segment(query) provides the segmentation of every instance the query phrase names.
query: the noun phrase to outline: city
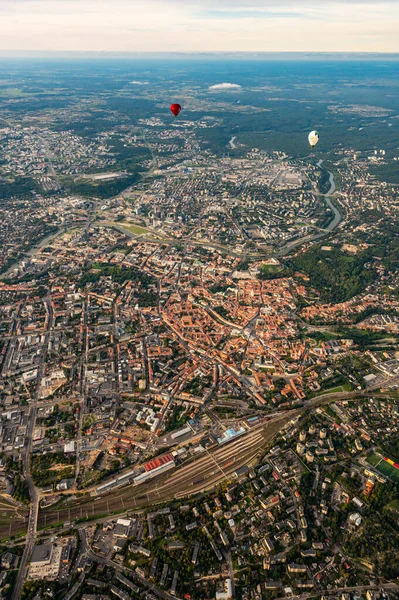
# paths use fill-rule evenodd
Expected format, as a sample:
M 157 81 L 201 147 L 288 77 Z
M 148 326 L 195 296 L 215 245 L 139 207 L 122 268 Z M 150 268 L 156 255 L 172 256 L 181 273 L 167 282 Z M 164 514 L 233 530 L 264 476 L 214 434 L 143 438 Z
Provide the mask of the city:
M 211 146 L 212 131 L 222 126 L 228 100 L 215 100 L 216 115 L 195 119 L 183 114 L 171 124 L 159 112 L 135 122 L 89 98 L 70 109 L 13 112 L 14 96 L 6 100 L 0 130 L 0 185 L 10 190 L 0 203 L 0 567 L 1 599 L 50 598 L 93 600 L 97 598 L 230 599 L 330 598 L 375 600 L 398 597 L 399 533 L 399 278 L 397 244 L 398 185 L 376 176 L 375 168 L 388 167 L 399 159 L 380 141 L 368 150 L 341 144 L 332 151 L 303 155 L 249 145 L 239 133 L 229 137 L 221 153 Z M 340 119 L 342 114 L 371 119 L 389 118 L 393 111 L 350 104 L 326 109 Z M 95 120 L 99 110 L 102 126 L 87 134 L 82 127 L 85 118 Z M 191 101 L 192 112 L 203 109 L 201 97 Z M 152 92 L 142 89 L 139 98 L 149 103 Z M 251 118 L 263 111 L 247 108 Z M 80 133 L 68 127 L 78 120 Z

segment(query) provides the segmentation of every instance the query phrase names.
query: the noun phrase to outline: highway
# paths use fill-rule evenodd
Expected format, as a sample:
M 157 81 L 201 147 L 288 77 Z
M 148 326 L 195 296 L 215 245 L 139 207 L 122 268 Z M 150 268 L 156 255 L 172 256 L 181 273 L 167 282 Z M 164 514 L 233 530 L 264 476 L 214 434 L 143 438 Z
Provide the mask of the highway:
M 87 494 L 71 502 L 53 506 L 40 510 L 39 519 L 39 526 L 43 528 L 61 523 L 70 522 L 86 518 L 94 519 L 101 516 L 138 509 L 170 500 L 203 492 L 214 488 L 223 481 L 231 481 L 234 471 L 246 464 L 253 464 L 265 450 L 274 437 L 300 411 L 291 411 L 278 416 L 267 423 L 256 427 L 247 433 L 226 444 L 202 453 L 199 457 L 189 461 L 149 482 L 137 486 L 131 485 L 113 490 L 107 494 L 96 499 Z
M 38 371 L 36 391 L 32 400 L 27 427 L 24 447 L 22 451 L 22 459 L 24 476 L 29 490 L 31 500 L 30 511 L 28 521 L 28 527 L 25 546 L 13 592 L 12 600 L 19 600 L 23 584 L 26 576 L 28 563 L 35 542 L 39 509 L 40 497 L 32 478 L 30 468 L 30 460 L 31 456 L 33 431 L 35 426 L 38 400 L 41 382 L 44 372 L 50 333 L 53 323 L 53 315 L 50 296 L 48 295 L 46 299 L 46 305 L 48 318 L 47 329 L 44 342 Z

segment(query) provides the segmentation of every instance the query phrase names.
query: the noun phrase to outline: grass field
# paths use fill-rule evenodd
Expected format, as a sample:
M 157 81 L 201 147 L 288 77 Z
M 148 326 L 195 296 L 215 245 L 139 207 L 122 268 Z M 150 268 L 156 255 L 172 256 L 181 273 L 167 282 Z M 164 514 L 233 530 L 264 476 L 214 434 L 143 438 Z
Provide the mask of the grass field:
M 381 459 L 382 457 L 380 454 L 376 453 L 372 453 L 371 455 L 367 457 L 367 461 L 370 465 L 375 467 Z
M 321 390 L 316 394 L 313 396 L 311 397 L 317 397 L 325 394 L 338 393 L 345 391 L 346 391 L 343 386 L 338 386 L 338 387 L 322 390 Z
M 388 504 L 387 504 L 385 508 L 396 512 L 399 513 L 399 500 L 393 500 L 393 501 Z
M 350 392 L 352 391 L 352 387 L 349 382 L 344 382 L 343 384 L 331 388 L 327 388 L 319 391 L 311 397 L 317 397 L 326 394 L 331 394 L 345 392 Z
M 122 228 L 136 235 L 140 235 L 145 234 L 151 232 L 149 230 L 143 227 L 134 224 L 128 223 L 121 221 L 123 222 L 108 222 L 109 225 Z
M 123 227 L 127 229 L 133 233 L 140 235 L 140 234 L 147 233 L 149 230 L 143 227 L 137 225 L 131 224 L 128 225 L 123 225 Z
M 263 263 L 260 267 L 260 273 L 263 274 L 272 274 L 276 273 L 281 270 L 283 269 L 280 265 L 268 264 Z
M 393 482 L 399 483 L 399 470 L 385 461 L 383 460 L 384 456 L 378 453 L 373 453 L 367 458 L 367 462 L 381 473 L 386 476 L 390 478 Z
M 0 89 L 0 96 L 4 97 L 11 98 L 19 97 L 24 95 L 21 88 L 11 87 L 7 87 L 9 88 L 4 88 Z
M 396 483 L 399 483 L 399 470 L 388 463 L 384 461 L 381 461 L 377 468 L 380 472 L 388 477 L 393 481 Z

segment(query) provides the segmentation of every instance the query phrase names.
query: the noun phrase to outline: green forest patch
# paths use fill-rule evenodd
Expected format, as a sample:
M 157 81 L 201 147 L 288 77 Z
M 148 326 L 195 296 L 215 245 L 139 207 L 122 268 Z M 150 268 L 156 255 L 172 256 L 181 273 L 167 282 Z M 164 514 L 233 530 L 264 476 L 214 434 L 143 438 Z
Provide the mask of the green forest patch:
M 366 270 L 364 265 L 370 261 L 369 253 L 364 253 L 354 256 L 343 253 L 338 248 L 334 248 L 328 253 L 321 253 L 321 247 L 317 246 L 295 257 L 291 261 L 296 270 L 307 273 L 310 278 L 310 284 L 319 291 L 321 301 L 338 303 L 346 301 L 363 291 L 376 278 L 376 272 L 371 268 Z
M 117 195 L 129 187 L 135 184 L 139 179 L 139 173 L 134 173 L 128 176 L 110 180 L 102 181 L 91 181 L 84 179 L 74 179 L 70 177 L 62 177 L 62 185 L 72 194 L 76 194 L 85 197 L 96 197 L 102 199 L 106 199 Z
M 378 180 L 390 183 L 399 184 L 399 168 L 398 163 L 388 163 L 390 164 L 379 165 L 370 167 L 370 171 Z

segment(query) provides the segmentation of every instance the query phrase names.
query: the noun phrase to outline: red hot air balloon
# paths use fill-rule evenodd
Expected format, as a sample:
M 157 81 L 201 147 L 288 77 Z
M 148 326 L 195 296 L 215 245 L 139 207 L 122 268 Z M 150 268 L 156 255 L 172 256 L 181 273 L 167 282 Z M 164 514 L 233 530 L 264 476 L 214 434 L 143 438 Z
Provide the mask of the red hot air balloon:
M 178 116 L 182 109 L 181 105 L 176 103 L 175 103 L 170 106 L 170 109 L 173 115 L 176 117 Z

